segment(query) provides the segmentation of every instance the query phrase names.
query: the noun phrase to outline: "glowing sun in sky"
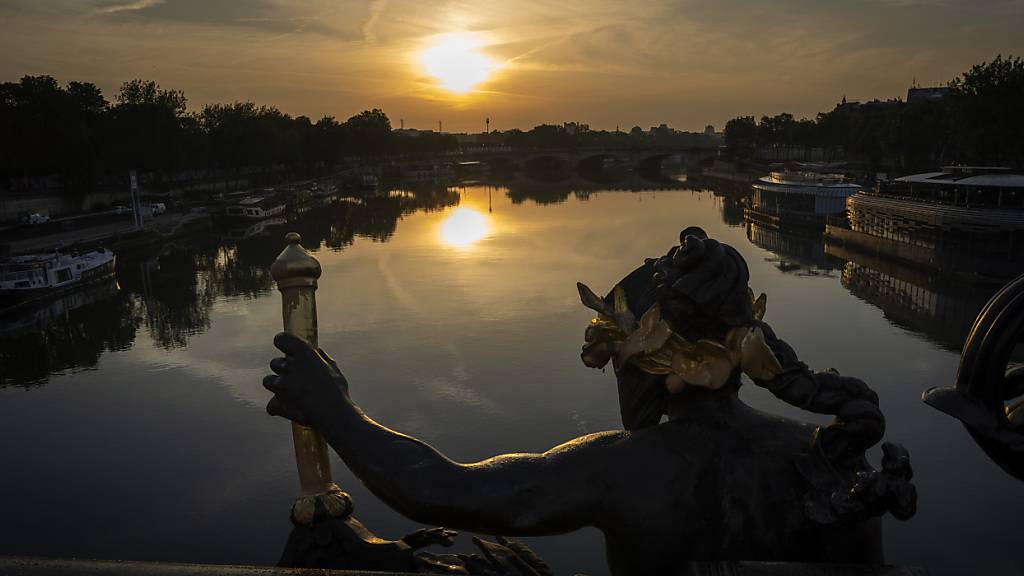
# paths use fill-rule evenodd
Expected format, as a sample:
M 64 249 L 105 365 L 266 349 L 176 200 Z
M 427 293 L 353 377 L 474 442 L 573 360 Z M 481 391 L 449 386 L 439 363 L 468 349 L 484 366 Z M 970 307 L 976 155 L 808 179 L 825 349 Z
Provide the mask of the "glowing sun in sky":
M 487 216 L 471 208 L 465 207 L 459 207 L 452 211 L 448 217 L 441 223 L 440 234 L 442 242 L 446 245 L 457 248 L 466 248 L 474 244 L 486 236 L 491 228 Z
M 478 51 L 482 44 L 473 36 L 468 34 L 449 34 L 437 37 L 420 55 L 422 65 L 425 73 L 435 79 L 442 88 L 455 93 L 466 93 L 489 78 L 496 66 L 488 57 Z

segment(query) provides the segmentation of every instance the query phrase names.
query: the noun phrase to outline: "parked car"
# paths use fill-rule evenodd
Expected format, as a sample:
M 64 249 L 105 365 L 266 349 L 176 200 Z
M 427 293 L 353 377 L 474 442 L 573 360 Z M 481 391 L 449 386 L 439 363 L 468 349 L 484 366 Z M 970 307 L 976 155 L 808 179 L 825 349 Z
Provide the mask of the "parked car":
M 167 209 L 165 203 L 152 203 L 151 206 L 152 215 L 155 216 L 160 215 L 166 213 Z
M 37 212 L 27 213 L 28 214 L 23 215 L 21 219 L 22 223 L 31 226 L 38 225 L 46 223 L 50 221 L 50 217 L 48 215 Z
M 129 214 L 133 211 L 129 207 L 122 205 L 117 205 L 112 208 L 114 214 L 119 215 Z

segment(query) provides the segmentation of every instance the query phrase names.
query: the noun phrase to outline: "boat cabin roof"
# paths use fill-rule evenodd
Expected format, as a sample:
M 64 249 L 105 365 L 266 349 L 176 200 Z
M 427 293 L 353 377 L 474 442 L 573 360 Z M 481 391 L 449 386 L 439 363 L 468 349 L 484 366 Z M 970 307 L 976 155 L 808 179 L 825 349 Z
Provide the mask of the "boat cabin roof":
M 956 170 L 948 169 L 938 172 L 931 172 L 905 176 L 895 179 L 896 182 L 935 184 L 945 184 L 961 186 L 1011 188 L 1024 188 L 1024 174 L 1017 174 L 1009 172 L 1007 168 L 979 167 L 956 167 Z

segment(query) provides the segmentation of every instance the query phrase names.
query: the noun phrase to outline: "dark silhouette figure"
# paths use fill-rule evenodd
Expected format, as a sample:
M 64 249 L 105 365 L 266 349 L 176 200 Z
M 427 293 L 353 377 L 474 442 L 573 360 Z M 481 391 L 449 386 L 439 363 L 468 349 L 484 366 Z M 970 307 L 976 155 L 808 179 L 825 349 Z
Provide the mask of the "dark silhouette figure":
M 270 362 L 274 372 L 263 383 L 274 394 L 267 411 L 317 428 L 355 474 L 384 502 L 417 522 L 479 532 L 517 536 L 559 534 L 594 525 L 605 534 L 609 564 L 614 574 L 668 574 L 684 571 L 688 562 L 710 560 L 755 560 L 878 564 L 882 561 L 879 515 L 888 510 L 901 519 L 913 515 L 916 501 L 907 452 L 897 445 L 886 444 L 882 470 L 873 470 L 863 454 L 883 437 L 884 421 L 875 393 L 862 382 L 831 371 L 812 373 L 760 318 L 766 300 L 751 298 L 746 263 L 733 248 L 710 239 L 700 228 L 688 228 L 671 252 L 636 269 L 603 300 L 580 284 L 582 302 L 599 313 L 587 331 L 583 362 L 596 368 L 614 359 L 624 430 L 590 434 L 538 454 L 509 454 L 470 464 L 454 462 L 429 445 L 376 423 L 351 400 L 348 382 L 332 359 L 294 336 L 279 333 L 274 344 L 287 355 Z M 813 412 L 836 415 L 833 425 L 823 428 L 764 413 L 745 405 L 737 396 L 743 372 L 784 401 Z

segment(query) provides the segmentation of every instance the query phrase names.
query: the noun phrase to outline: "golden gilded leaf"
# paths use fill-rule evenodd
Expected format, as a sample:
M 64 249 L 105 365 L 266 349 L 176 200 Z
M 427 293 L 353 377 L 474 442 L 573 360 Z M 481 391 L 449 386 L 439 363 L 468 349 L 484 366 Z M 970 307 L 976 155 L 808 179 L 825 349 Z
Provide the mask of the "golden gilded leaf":
M 734 353 L 719 343 L 709 340 L 701 340 L 682 348 L 673 356 L 672 369 L 685 383 L 714 390 L 721 388 L 728 380 L 738 363 L 738 355 Z
M 620 327 L 627 334 L 631 333 L 636 329 L 637 325 L 636 318 L 628 306 L 628 301 L 625 291 L 621 285 L 616 285 L 613 290 L 614 306 L 614 316 Z
M 765 314 L 766 310 L 766 303 L 767 297 L 765 293 L 762 293 L 757 299 L 753 301 L 753 315 L 756 320 L 762 320 Z
M 661 317 L 660 304 L 654 304 L 643 315 L 636 330 L 628 335 L 619 349 L 617 361 L 619 366 L 623 366 L 632 357 L 639 354 L 644 355 L 652 354 L 662 348 L 673 334 L 669 326 Z
M 672 373 L 667 376 L 665 382 L 666 389 L 672 394 L 676 394 L 680 392 L 684 389 L 686 384 L 679 375 Z
M 783 369 L 777 358 L 766 343 L 763 331 L 759 328 L 754 328 L 748 332 L 743 340 L 741 348 L 741 368 L 745 374 L 756 380 L 770 380 L 782 373 Z
M 603 299 L 598 296 L 586 285 L 577 281 L 577 287 L 581 301 L 585 307 L 589 308 L 595 311 L 609 316 L 613 315 L 613 311 Z

